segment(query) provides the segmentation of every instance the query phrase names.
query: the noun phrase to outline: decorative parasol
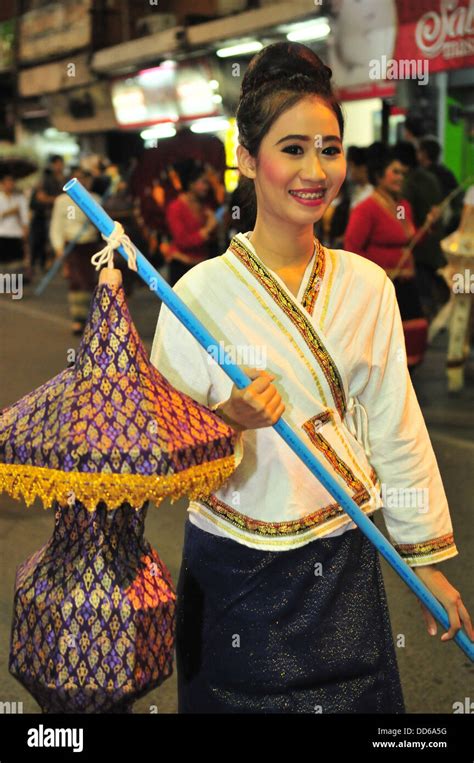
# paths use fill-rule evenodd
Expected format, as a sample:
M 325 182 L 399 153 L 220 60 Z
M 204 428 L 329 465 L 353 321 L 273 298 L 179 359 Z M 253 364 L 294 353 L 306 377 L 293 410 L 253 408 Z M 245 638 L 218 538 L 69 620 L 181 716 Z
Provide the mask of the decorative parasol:
M 0 488 L 30 504 L 38 496 L 46 507 L 54 506 L 56 524 L 51 540 L 17 569 L 9 670 L 34 695 L 44 712 L 130 712 L 133 702 L 172 674 L 176 594 L 168 569 L 142 535 L 148 500 L 158 504 L 168 495 L 173 501 L 184 495 L 196 498 L 216 490 L 236 467 L 236 433 L 211 411 L 172 387 L 150 362 L 128 312 L 119 270 L 102 269 L 75 364 L 3 411 L 0 420 Z
M 150 362 L 129 314 L 122 287 L 99 283 L 94 295 L 92 308 L 74 366 L 69 368 L 3 411 L 0 421 L 0 488 L 30 505 L 35 497 L 40 497 L 47 509 L 55 501 L 66 507 L 71 492 L 91 511 L 102 501 L 111 510 L 126 501 L 135 508 L 140 508 L 148 499 L 157 504 L 168 495 L 174 500 L 185 495 L 196 498 L 206 490 L 209 495 L 233 472 L 235 432 L 211 411 L 172 387 Z

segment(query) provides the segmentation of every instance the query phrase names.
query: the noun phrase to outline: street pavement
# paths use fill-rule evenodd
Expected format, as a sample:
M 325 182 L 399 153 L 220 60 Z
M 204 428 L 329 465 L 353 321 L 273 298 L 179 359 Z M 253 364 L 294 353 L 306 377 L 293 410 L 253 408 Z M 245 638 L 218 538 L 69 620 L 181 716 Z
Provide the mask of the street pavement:
M 447 394 L 444 372 L 447 334 L 443 331 L 430 347 L 423 365 L 415 373 L 414 384 L 439 464 L 452 515 L 459 555 L 443 564 L 442 571 L 461 593 L 465 603 L 474 618 L 473 522 L 474 506 L 474 358 L 472 354 L 468 365 L 466 389 L 455 398 Z M 34 297 L 31 286 L 25 286 L 23 298 L 15 300 L 6 294 L 0 294 L 0 408 L 14 402 L 68 366 L 71 349 L 77 348 L 80 340 L 70 334 L 65 282 L 59 274 L 40 298 Z M 467 698 L 474 700 L 474 668 L 455 643 L 441 643 L 439 634 L 435 639 L 427 634 L 417 599 L 382 559 L 382 564 L 407 711 L 415 713 L 452 713 L 454 703 L 465 703 Z M 0 494 L 0 702 L 22 702 L 24 713 L 39 712 L 39 705 L 8 671 L 8 659 L 15 571 L 18 565 L 44 544 L 51 536 L 54 520 L 51 510 L 44 510 L 38 500 L 28 508 L 21 502 Z M 150 505 L 146 522 L 146 536 L 165 562 L 177 584 L 181 558 L 186 507 L 184 500 L 172 505 L 166 501 L 158 508 Z M 150 351 L 160 304 L 155 295 L 140 284 L 129 301 L 130 311 L 143 342 Z M 134 713 L 177 713 L 176 672 L 164 684 L 135 703 Z M 382 515 L 377 512 L 376 525 L 385 533 Z

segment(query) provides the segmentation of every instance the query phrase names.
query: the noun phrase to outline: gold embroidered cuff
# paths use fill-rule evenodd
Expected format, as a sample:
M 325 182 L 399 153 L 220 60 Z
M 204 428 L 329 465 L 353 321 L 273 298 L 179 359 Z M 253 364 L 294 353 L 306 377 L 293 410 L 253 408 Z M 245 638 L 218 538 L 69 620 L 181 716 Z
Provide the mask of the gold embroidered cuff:
M 454 542 L 454 538 L 452 533 L 440 537 L 412 544 L 394 544 L 395 548 L 409 566 L 418 566 L 435 564 L 457 555 L 459 553 Z

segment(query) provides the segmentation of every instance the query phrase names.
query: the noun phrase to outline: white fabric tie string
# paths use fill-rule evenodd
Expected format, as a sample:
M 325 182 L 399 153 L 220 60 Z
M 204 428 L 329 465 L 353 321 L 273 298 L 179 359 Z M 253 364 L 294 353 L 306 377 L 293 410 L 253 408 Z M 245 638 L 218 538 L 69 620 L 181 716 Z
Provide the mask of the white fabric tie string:
M 348 426 L 349 430 L 357 440 L 363 444 L 364 450 L 367 456 L 371 456 L 371 452 L 368 437 L 368 418 L 367 413 L 363 405 L 357 401 L 355 397 L 350 397 L 347 409 L 346 414 L 350 414 L 347 419 Z M 354 426 L 354 413 L 356 419 L 356 423 Z
M 107 243 L 105 247 L 91 257 L 91 262 L 97 271 L 106 264 L 110 269 L 114 267 L 114 252 L 121 244 L 127 255 L 128 267 L 137 272 L 136 257 L 136 250 L 129 237 L 125 234 L 123 226 L 118 222 L 114 220 L 114 228 L 109 237 L 101 233 L 102 237 Z

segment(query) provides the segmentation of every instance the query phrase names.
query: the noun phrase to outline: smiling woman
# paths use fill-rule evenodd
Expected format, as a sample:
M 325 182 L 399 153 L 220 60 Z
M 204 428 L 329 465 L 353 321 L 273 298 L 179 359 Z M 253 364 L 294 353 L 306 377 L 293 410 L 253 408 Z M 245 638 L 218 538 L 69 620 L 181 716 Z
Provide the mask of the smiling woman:
M 246 713 L 404 713 L 404 705 L 381 569 L 376 549 L 272 427 L 285 410 L 285 421 L 306 438 L 308 447 L 367 515 L 381 508 L 393 543 L 410 566 L 424 569 L 424 580 L 451 612 L 450 639 L 463 622 L 472 638 L 469 617 L 458 594 L 440 572 L 430 577 L 431 566 L 457 554 L 447 501 L 436 461 L 409 374 L 402 327 L 394 286 L 380 266 L 352 252 L 326 249 L 314 236 L 313 227 L 336 196 L 345 177 L 346 165 L 342 147 L 344 119 L 331 90 L 331 73 L 314 52 L 302 44 L 282 42 L 268 46 L 252 59 L 244 76 L 237 116 L 240 143 L 237 153 L 240 171 L 250 185 L 256 207 L 255 229 L 234 236 L 226 253 L 195 266 L 173 288 L 223 345 L 265 348 L 266 370 L 246 369 L 252 384 L 240 391 L 164 304 L 161 308 L 150 361 L 180 390 L 214 409 L 242 435 L 243 460 L 227 482 L 207 499 L 190 502 L 178 592 L 176 632 L 179 712 Z M 429 512 L 412 502 L 414 487 L 429 501 Z M 396 500 L 382 504 L 381 484 L 397 491 Z
M 239 142 L 237 156 L 241 173 L 247 180 L 244 190 L 248 194 L 247 203 L 256 209 L 256 222 L 251 241 L 268 264 L 285 280 L 285 275 L 291 281 L 290 269 L 301 275 L 313 253 L 313 227 L 338 193 L 346 174 L 346 163 L 342 147 L 344 124 L 341 108 L 334 96 L 331 86 L 331 70 L 305 45 L 281 43 L 269 46 L 251 61 L 244 77 L 237 115 Z

